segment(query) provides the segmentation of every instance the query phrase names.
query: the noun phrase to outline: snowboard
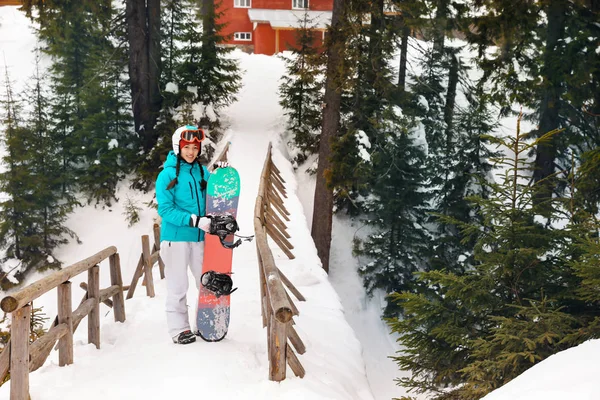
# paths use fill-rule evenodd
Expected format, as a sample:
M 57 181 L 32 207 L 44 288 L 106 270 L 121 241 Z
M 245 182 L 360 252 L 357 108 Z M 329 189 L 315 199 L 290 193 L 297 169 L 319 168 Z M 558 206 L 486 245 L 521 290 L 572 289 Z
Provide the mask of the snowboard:
M 197 312 L 197 328 L 199 335 L 203 340 L 212 342 L 222 340 L 227 333 L 230 319 L 230 295 L 225 295 L 217 298 L 214 293 L 200 285 Z M 236 218 L 240 186 L 240 180 L 238 172 L 232 167 L 217 168 L 208 178 L 206 193 L 206 215 L 229 214 Z M 232 249 L 225 248 L 221 243 L 218 236 L 206 233 L 202 273 L 213 271 L 230 274 L 232 267 Z M 226 243 L 233 243 L 235 235 L 228 235 L 225 240 Z

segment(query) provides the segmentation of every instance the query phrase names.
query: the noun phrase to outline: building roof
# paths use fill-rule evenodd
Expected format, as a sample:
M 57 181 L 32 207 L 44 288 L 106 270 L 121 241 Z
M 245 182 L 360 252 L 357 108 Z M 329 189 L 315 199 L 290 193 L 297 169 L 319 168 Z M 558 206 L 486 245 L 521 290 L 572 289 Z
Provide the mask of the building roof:
M 332 11 L 288 10 L 258 9 L 252 8 L 248 10 L 248 15 L 251 22 L 256 23 L 269 23 L 273 29 L 280 29 L 301 28 L 304 17 L 306 12 L 309 21 L 308 26 L 314 29 L 325 29 L 331 22 Z

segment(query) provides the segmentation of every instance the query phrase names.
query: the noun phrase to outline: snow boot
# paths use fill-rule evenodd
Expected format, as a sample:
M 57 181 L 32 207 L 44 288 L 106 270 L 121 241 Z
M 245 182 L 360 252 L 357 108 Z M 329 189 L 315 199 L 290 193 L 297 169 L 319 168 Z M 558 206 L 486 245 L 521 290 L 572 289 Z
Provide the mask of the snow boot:
M 172 338 L 174 343 L 177 344 L 187 344 L 192 343 L 196 341 L 196 337 L 195 336 L 190 330 L 186 330 L 177 335 Z

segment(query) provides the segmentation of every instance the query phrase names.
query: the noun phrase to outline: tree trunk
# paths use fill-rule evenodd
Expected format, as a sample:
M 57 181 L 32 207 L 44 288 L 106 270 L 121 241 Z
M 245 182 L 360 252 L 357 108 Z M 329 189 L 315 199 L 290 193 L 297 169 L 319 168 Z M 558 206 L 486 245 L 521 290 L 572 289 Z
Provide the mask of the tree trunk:
M 399 67 L 398 88 L 401 93 L 405 91 L 407 64 L 407 54 L 408 42 L 410 34 L 410 29 L 407 27 L 403 17 L 402 16 L 401 25 L 401 37 L 400 56 Z
M 204 48 L 207 47 L 212 47 L 213 42 L 212 37 L 215 33 L 216 26 L 215 15 L 215 4 L 213 0 L 201 0 L 201 7 L 203 34 L 203 53 L 205 51 L 215 53 L 213 48 Z
M 438 0 L 436 12 L 434 21 L 433 34 L 433 49 L 434 53 L 440 54 L 444 51 L 445 36 L 445 32 L 447 28 L 448 22 L 448 0 Z
M 136 132 L 139 132 L 143 120 L 142 115 L 144 109 L 147 109 L 147 104 L 149 97 L 144 84 L 144 78 L 148 76 L 148 56 L 146 36 L 145 0 L 126 0 L 126 9 L 127 29 L 129 45 L 129 71 L 132 99 L 132 104 L 135 128 Z
M 448 86 L 444 110 L 444 121 L 446 125 L 446 138 L 449 145 L 452 141 L 452 136 L 454 113 L 456 98 L 456 93 L 458 81 L 458 59 L 456 55 L 452 54 L 451 57 L 451 63 L 448 80 Z
M 540 118 L 538 132 L 539 137 L 559 127 L 559 117 L 561 89 L 564 80 L 563 71 L 556 69 L 555 64 L 552 60 L 556 59 L 556 47 L 563 38 L 566 10 L 566 0 L 552 0 L 546 10 L 548 21 L 543 71 L 543 80 L 546 86 L 543 91 L 540 112 Z M 535 183 L 553 174 L 557 148 L 557 141 L 555 136 L 549 142 L 538 145 L 536 149 L 535 169 L 533 175 Z M 536 197 L 538 203 L 551 197 L 554 185 L 551 181 L 545 181 L 538 190 Z
M 148 8 L 145 0 L 126 0 L 126 16 L 129 47 L 129 71 L 132 99 L 132 105 L 135 130 L 141 138 L 144 151 L 149 151 L 156 143 L 154 128 L 161 102 L 159 88 L 160 66 L 160 0 L 148 0 Z
M 161 59 L 161 13 L 160 0 L 147 0 L 148 36 L 148 61 L 149 65 L 148 70 L 148 86 L 150 107 L 149 108 L 148 124 L 150 130 L 146 132 L 147 144 L 148 150 L 155 146 L 158 138 L 154 128 L 159 115 L 162 103 L 162 97 L 160 91 Z
M 343 63 L 345 44 L 342 22 L 344 6 L 344 0 L 334 0 L 333 4 L 332 19 L 327 48 L 327 62 L 326 85 L 324 99 L 323 124 L 320 137 L 319 158 L 317 173 L 311 234 L 315 243 L 318 255 L 325 271 L 329 273 L 329 261 L 332 225 L 333 203 L 333 190 L 327 186 L 327 176 L 331 167 L 330 159 L 332 142 L 338 133 L 340 116 L 341 89 L 339 72 Z
M 371 2 L 370 12 L 371 14 L 371 24 L 369 30 L 369 40 L 368 44 L 369 56 L 371 67 L 366 69 L 367 79 L 367 84 L 374 86 L 376 90 L 380 89 L 381 85 L 377 83 L 378 74 L 382 69 L 385 62 L 383 59 L 383 36 L 385 31 L 384 8 L 384 0 L 375 0 Z M 377 93 L 378 96 L 384 95 L 381 93 Z

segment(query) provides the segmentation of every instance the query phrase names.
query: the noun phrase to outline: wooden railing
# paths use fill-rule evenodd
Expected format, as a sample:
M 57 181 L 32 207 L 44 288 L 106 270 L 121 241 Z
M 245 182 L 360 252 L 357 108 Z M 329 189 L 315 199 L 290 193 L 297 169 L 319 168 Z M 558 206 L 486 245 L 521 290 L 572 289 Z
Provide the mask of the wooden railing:
M 267 326 L 269 367 L 269 379 L 275 381 L 283 381 L 286 377 L 286 366 L 289 365 L 296 376 L 304 377 L 305 371 L 294 351 L 288 344 L 288 339 L 299 354 L 305 353 L 305 347 L 293 326 L 293 316 L 300 313 L 283 285 L 285 285 L 299 301 L 306 301 L 300 293 L 277 267 L 267 241 L 267 234 L 273 240 L 290 259 L 295 258 L 291 251 L 293 247 L 289 241 L 290 236 L 286 231 L 284 220 L 289 221 L 289 214 L 284 205 L 283 198 L 287 197 L 283 179 L 279 171 L 272 161 L 271 154 L 271 144 L 269 144 L 266 158 L 260 180 L 258 193 L 255 205 L 254 222 L 261 289 L 261 304 L 263 323 L 263 327 Z
M 100 302 L 107 302 L 111 297 L 115 321 L 122 322 L 126 320 L 120 260 L 116 247 L 111 246 L 88 258 L 45 277 L 2 299 L 0 305 L 3 311 L 11 314 L 10 340 L 0 355 L 0 382 L 10 373 L 10 400 L 25 400 L 29 398 L 29 373 L 42 366 L 57 341 L 59 366 L 73 364 L 73 334 L 84 317 L 88 316 L 88 341 L 100 349 L 100 315 L 99 306 Z M 33 300 L 57 287 L 58 314 L 48 332 L 30 344 L 30 320 Z M 72 291 L 70 279 L 85 271 L 89 272 L 87 284 L 82 286 L 86 289 L 86 294 L 76 310 L 72 311 Z M 108 258 L 109 260 L 111 286 L 101 290 L 99 284 L 99 263 Z
M 142 245 L 142 251 L 130 285 L 129 286 L 127 296 L 126 298 L 129 299 L 133 297 L 138 281 L 142 275 L 144 276 L 143 280 L 143 284 L 146 288 L 146 293 L 148 297 L 154 297 L 155 295 L 153 274 L 151 269 L 158 260 L 161 279 L 165 278 L 164 270 L 166 266 L 160 256 L 160 227 L 158 223 L 154 223 L 153 228 L 154 243 L 150 251 L 150 240 L 148 235 L 143 235 L 141 239 Z

